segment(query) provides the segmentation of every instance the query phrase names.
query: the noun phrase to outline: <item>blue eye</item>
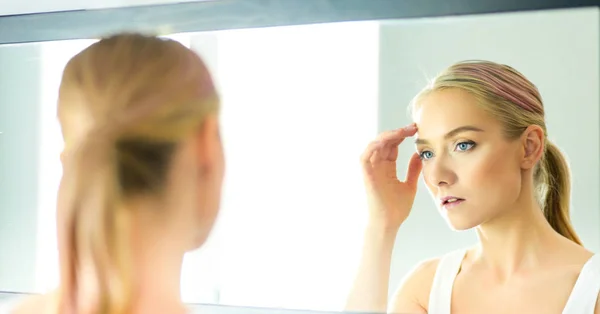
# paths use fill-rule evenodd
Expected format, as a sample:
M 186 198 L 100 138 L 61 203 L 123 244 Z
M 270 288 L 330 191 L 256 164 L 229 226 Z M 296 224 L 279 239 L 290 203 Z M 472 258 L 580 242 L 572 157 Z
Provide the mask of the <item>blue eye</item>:
M 466 151 L 470 149 L 475 146 L 475 143 L 470 141 L 466 141 L 468 142 L 461 142 L 456 145 L 456 149 L 459 151 Z
M 430 151 L 424 151 L 420 153 L 420 156 L 421 160 L 427 160 L 433 157 L 433 153 Z

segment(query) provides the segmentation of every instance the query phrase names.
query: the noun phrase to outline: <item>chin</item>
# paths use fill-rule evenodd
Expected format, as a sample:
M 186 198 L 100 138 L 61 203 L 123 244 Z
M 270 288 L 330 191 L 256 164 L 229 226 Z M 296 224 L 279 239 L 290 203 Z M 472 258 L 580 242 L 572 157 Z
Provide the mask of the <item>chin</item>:
M 200 248 L 207 242 L 209 238 L 213 228 L 213 224 L 211 223 L 197 229 L 194 233 L 192 239 L 190 239 L 190 245 L 187 252 L 196 250 Z
M 201 234 L 196 235 L 194 239 L 192 239 L 191 244 L 187 251 L 189 252 L 192 251 L 196 250 L 203 246 L 206 242 L 208 237 L 206 234 L 203 233 Z
M 445 218 L 447 223 L 451 230 L 456 231 L 464 231 L 469 230 L 478 226 L 480 223 L 473 220 L 465 219 L 462 218 L 464 217 L 450 217 L 446 216 Z

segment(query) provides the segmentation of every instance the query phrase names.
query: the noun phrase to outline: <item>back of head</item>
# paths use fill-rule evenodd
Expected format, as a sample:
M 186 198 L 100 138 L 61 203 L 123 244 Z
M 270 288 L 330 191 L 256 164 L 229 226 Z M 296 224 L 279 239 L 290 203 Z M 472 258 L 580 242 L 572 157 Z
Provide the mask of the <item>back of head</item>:
M 411 103 L 411 108 L 413 112 L 423 97 L 435 91 L 454 88 L 466 91 L 475 97 L 481 107 L 503 124 L 505 135 L 508 139 L 517 139 L 530 125 L 537 125 L 543 129 L 545 149 L 542 159 L 534 171 L 534 177 L 538 199 L 543 209 L 545 217 L 555 231 L 578 244 L 582 244 L 570 222 L 569 214 L 570 196 L 570 174 L 568 165 L 563 155 L 557 147 L 548 140 L 542 99 L 536 86 L 520 73 L 509 66 L 487 61 L 472 60 L 456 63 L 448 68 L 431 81 L 429 85 L 415 97 Z
M 166 178 L 171 158 L 178 144 L 198 129 L 207 116 L 218 111 L 218 98 L 208 71 L 198 56 L 176 41 L 137 34 L 119 34 L 101 40 L 79 53 L 69 61 L 64 71 L 59 93 L 58 116 L 65 141 L 64 173 L 59 193 L 58 221 L 61 274 L 61 313 L 81 310 L 76 296 L 86 283 L 81 282 L 81 261 L 88 261 L 95 279 L 92 284 L 98 296 L 93 313 L 128 313 L 134 293 L 130 250 L 127 246 L 129 212 L 123 208 L 128 199 L 142 195 L 160 195 L 164 191 Z

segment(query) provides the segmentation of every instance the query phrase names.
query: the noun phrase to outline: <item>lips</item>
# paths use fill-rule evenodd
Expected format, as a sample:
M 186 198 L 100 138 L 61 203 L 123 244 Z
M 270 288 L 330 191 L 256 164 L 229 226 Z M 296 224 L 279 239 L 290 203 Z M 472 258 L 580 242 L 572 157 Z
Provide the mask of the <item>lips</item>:
M 466 200 L 464 199 L 459 197 L 453 196 L 447 196 L 440 199 L 441 203 L 441 206 L 447 206 L 456 205 Z

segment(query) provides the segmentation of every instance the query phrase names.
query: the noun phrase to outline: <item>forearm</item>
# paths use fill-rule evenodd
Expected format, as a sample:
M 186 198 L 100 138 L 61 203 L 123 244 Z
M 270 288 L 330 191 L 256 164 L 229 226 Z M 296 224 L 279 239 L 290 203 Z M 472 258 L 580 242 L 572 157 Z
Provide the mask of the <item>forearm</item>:
M 392 253 L 397 230 L 386 230 L 375 225 L 370 225 L 366 230 L 361 259 L 356 277 L 346 303 L 345 311 L 356 312 L 376 312 L 385 313 L 388 301 L 388 290 Z

